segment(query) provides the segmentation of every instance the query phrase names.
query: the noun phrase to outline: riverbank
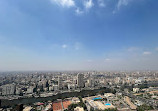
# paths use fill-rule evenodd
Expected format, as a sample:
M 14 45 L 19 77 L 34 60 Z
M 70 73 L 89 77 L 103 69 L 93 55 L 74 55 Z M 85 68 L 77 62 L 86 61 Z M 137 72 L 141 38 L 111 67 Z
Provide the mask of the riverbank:
M 58 99 L 62 99 L 72 97 L 79 97 L 77 96 L 85 97 L 92 96 L 98 94 L 111 93 L 109 92 L 114 93 L 115 93 L 115 91 L 111 89 L 104 87 L 102 88 L 91 90 L 83 90 L 79 92 L 72 92 L 60 93 L 52 96 L 46 97 L 40 97 L 36 98 L 34 97 L 26 98 L 11 100 L 4 100 L 6 99 L 1 100 L 1 106 L 4 107 L 12 107 L 18 104 L 32 104 L 36 102 L 43 102 L 50 101 L 54 101 Z

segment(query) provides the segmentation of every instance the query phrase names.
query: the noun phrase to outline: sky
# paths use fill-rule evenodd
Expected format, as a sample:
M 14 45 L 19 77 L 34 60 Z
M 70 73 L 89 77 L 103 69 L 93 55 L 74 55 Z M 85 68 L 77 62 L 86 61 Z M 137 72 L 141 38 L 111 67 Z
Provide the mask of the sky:
M 0 71 L 46 70 L 121 70 L 158 70 L 158 0 L 0 0 Z

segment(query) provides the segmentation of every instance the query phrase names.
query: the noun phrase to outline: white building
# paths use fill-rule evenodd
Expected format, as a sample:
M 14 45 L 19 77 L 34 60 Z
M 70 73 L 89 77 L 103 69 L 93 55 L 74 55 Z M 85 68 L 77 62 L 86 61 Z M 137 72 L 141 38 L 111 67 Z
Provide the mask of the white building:
M 139 88 L 133 88 L 133 92 L 135 93 L 139 92 Z
M 53 90 L 53 86 L 49 86 L 49 91 L 52 91 Z
M 76 87 L 76 85 L 74 84 L 68 84 L 68 88 L 69 90 L 73 89 L 73 91 Z
M 34 86 L 33 88 L 33 86 L 29 86 L 31 87 L 27 88 L 27 92 L 26 93 L 28 94 L 33 93 Z
M 84 111 L 83 107 L 77 107 L 73 110 L 76 111 Z
M 106 98 L 110 97 L 114 97 L 116 96 L 112 93 L 104 93 L 104 95 Z
M 15 91 L 16 95 L 19 95 L 21 91 L 21 88 L 16 87 L 16 93 Z
M 16 90 L 15 84 L 6 84 L 8 85 L 3 85 L 2 88 L 2 95 L 11 95 L 15 94 L 15 88 Z

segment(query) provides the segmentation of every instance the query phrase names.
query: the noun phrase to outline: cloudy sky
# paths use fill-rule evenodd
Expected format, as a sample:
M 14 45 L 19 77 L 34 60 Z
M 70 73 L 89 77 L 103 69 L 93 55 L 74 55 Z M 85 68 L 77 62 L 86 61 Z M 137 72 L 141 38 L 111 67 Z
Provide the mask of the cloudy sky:
M 23 70 L 158 70 L 158 0 L 0 0 L 0 71 Z

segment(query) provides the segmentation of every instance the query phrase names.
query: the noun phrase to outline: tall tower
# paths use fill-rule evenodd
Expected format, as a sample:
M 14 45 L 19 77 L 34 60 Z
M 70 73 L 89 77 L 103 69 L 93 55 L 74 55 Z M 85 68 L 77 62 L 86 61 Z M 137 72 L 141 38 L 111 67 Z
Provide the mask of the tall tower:
M 1 107 L 1 98 L 0 100 L 0 109 Z
M 84 82 L 83 78 L 84 80 L 84 75 L 82 74 L 78 74 L 77 77 L 77 83 L 78 87 L 82 88 L 83 86 L 84 88 Z
M 58 76 L 58 89 L 62 89 L 62 77 L 60 76 Z

